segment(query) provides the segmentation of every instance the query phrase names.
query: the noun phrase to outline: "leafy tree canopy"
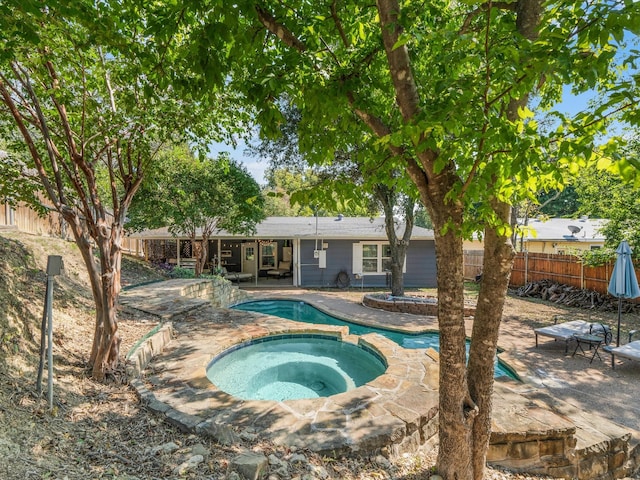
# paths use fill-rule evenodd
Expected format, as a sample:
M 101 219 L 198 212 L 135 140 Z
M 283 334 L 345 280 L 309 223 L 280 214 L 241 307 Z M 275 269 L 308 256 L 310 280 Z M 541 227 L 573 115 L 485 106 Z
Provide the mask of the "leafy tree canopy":
M 221 155 L 216 159 L 206 158 L 197 158 L 186 145 L 177 145 L 163 151 L 153 169 L 142 184 L 140 193 L 132 204 L 127 228 L 133 230 L 149 229 L 167 227 L 174 234 L 188 235 L 199 229 L 206 229 L 210 233 L 224 229 L 232 233 L 252 234 L 255 230 L 255 225 L 264 218 L 263 211 L 263 199 L 258 185 L 243 166 L 232 160 L 226 155 Z

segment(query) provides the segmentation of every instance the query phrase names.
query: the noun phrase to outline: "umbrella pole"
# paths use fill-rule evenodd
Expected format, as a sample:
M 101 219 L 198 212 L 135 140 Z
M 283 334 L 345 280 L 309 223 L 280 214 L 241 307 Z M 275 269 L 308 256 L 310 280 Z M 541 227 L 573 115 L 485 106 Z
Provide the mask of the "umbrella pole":
M 616 346 L 619 347 L 620 345 L 620 333 L 621 319 L 622 301 L 622 297 L 619 297 L 618 312 L 618 316 L 617 337 L 617 341 Z

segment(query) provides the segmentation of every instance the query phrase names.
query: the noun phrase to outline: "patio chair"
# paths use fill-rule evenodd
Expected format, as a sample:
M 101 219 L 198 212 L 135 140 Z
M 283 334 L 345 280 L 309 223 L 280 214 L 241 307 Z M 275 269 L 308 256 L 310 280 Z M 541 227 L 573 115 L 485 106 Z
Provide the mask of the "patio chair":
M 612 369 L 615 369 L 615 358 L 616 356 L 638 361 L 640 361 L 640 340 L 631 341 L 634 334 L 639 332 L 635 330 L 629 331 L 628 343 L 624 345 L 617 347 L 606 347 L 604 350 L 610 353 L 612 357 Z
M 268 276 L 273 276 L 278 278 L 282 278 L 289 275 L 291 272 L 291 262 L 285 261 L 280 261 L 277 269 L 268 270 L 267 273 Z
M 239 272 L 231 272 L 227 271 L 226 267 L 222 267 L 222 276 L 230 281 L 234 281 L 234 280 L 238 283 L 241 281 L 250 280 L 253 278 L 253 274 L 249 273 Z
M 538 336 L 544 336 L 552 338 L 555 340 L 561 340 L 565 342 L 565 354 L 569 353 L 568 352 L 569 341 L 575 340 L 575 335 L 597 335 L 603 337 L 604 343 L 608 345 L 611 341 L 612 335 L 610 327 L 599 323 L 592 323 L 581 320 L 577 320 L 558 323 L 559 317 L 554 316 L 554 325 L 534 329 L 537 349 L 538 345 Z

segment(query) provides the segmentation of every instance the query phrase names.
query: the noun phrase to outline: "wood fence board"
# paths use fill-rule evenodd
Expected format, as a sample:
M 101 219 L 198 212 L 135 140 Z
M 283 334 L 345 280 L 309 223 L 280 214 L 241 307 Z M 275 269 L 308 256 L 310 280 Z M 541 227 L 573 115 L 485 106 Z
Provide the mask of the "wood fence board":
M 58 237 L 70 241 L 74 240 L 70 231 L 66 227 L 66 223 L 58 212 L 51 209 L 46 217 L 42 217 L 25 204 L 20 204 L 16 207 L 12 208 L 6 203 L 0 203 L 0 226 L 12 226 L 25 233 L 37 235 Z M 143 256 L 142 240 L 123 237 L 121 248 L 122 252 L 137 256 Z

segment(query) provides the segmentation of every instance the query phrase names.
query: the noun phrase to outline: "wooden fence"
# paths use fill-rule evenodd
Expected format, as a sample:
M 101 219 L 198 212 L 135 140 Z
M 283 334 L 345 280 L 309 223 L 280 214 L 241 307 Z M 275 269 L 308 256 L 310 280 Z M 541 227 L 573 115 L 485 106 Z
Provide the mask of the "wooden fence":
M 483 250 L 471 251 L 464 251 L 464 261 L 463 270 L 465 279 L 475 280 L 476 276 L 482 273 L 483 265 Z
M 520 252 L 516 255 L 511 275 L 510 287 L 518 287 L 534 281 L 549 280 L 553 282 L 574 286 L 578 288 L 595 291 L 602 294 L 606 294 L 613 268 L 614 262 L 595 267 L 587 266 L 582 263 L 579 257 L 568 255 Z M 478 265 L 482 265 L 483 251 L 464 251 L 465 278 L 474 279 L 476 274 L 474 269 Z M 640 267 L 636 264 L 636 275 L 640 277 Z
M 73 242 L 73 236 L 67 227 L 66 223 L 58 212 L 54 210 L 50 210 L 47 216 L 43 217 L 40 216 L 25 204 L 21 204 L 14 208 L 6 203 L 0 203 L 0 229 L 14 229 L 26 233 L 36 235 L 56 237 Z M 128 254 L 138 256 L 143 256 L 142 240 L 123 237 L 122 242 L 122 252 Z

